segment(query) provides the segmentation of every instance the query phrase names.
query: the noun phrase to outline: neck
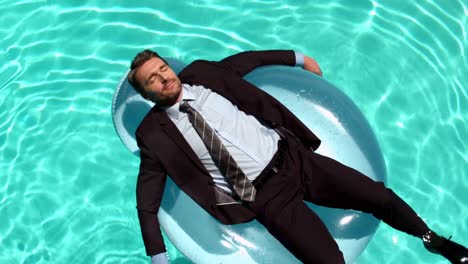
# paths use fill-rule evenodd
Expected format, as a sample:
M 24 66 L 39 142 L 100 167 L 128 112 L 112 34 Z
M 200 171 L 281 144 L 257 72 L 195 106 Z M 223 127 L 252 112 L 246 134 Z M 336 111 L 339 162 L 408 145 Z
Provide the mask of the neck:
M 178 103 L 182 100 L 183 96 L 183 88 L 181 88 L 178 98 L 176 102 L 177 103 Z

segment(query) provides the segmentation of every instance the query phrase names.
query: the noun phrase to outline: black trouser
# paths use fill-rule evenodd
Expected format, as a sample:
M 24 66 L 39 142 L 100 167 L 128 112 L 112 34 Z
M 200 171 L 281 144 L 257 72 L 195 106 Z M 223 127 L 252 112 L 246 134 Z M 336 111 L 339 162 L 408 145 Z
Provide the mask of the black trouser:
M 257 179 L 265 179 L 259 187 L 255 201 L 246 205 L 257 214 L 257 220 L 293 254 L 304 263 L 344 263 L 344 258 L 335 241 L 322 221 L 304 202 L 305 200 L 321 206 L 357 210 L 372 214 L 391 226 L 406 233 L 419 237 L 429 230 L 427 226 L 407 204 L 381 182 L 376 182 L 361 173 L 334 160 L 306 149 L 297 141 L 290 137 L 281 140 L 280 149 L 275 155 L 270 163 Z M 280 151 L 283 151 L 284 159 L 277 172 L 270 168 L 277 162 Z

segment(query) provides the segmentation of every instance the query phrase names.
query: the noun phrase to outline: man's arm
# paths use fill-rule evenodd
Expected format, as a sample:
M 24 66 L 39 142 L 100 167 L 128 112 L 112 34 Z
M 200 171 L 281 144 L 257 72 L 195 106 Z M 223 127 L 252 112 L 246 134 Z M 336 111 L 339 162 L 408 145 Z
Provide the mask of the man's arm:
M 138 216 L 143 239 L 147 255 L 152 256 L 166 251 L 157 216 L 166 181 L 166 172 L 159 160 L 150 150 L 148 146 L 137 131 L 136 136 L 137 142 L 140 149 L 140 168 L 137 183 L 136 192 Z
M 295 52 L 291 50 L 270 50 L 266 51 L 248 51 L 239 53 L 228 57 L 224 59 L 219 62 L 222 66 L 229 68 L 235 72 L 242 77 L 254 69 L 261 66 L 272 65 L 285 65 L 294 66 L 296 63 Z
M 283 50 L 272 50 L 268 51 L 251 51 L 243 52 L 233 55 L 222 60 L 220 62 L 223 66 L 231 69 L 240 76 L 244 76 L 245 75 L 257 67 L 269 65 L 278 65 L 301 66 L 306 70 L 319 75 L 322 76 L 322 72 L 317 62 L 313 58 L 306 56 L 299 52 Z

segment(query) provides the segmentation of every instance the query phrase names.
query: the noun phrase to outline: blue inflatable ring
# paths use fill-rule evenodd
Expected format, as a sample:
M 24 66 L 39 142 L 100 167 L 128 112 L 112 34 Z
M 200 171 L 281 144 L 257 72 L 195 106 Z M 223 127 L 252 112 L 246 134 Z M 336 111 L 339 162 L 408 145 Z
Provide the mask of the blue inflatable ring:
M 269 66 L 256 69 L 244 78 L 272 95 L 285 105 L 303 121 L 323 141 L 317 152 L 331 157 L 362 172 L 377 181 L 386 181 L 386 171 L 381 152 L 376 139 L 367 121 L 353 102 L 337 88 L 318 76 L 298 68 L 282 66 Z M 223 225 L 211 216 L 182 191 L 168 178 L 158 217 L 162 228 L 170 240 L 187 258 L 196 263 L 301 263 L 286 249 L 256 220 L 247 223 L 235 225 Z M 367 245 L 377 228 L 379 221 L 370 215 L 355 211 L 326 208 L 307 203 L 317 213 L 318 213 L 329 229 L 344 255 L 347 263 L 354 262 Z M 126 72 L 118 85 L 113 97 L 112 112 L 114 125 L 125 146 L 137 156 L 139 154 L 134 135 L 136 129 L 153 104 L 137 94 L 127 81 Z M 168 58 L 168 62 L 178 74 L 185 66 L 181 61 Z

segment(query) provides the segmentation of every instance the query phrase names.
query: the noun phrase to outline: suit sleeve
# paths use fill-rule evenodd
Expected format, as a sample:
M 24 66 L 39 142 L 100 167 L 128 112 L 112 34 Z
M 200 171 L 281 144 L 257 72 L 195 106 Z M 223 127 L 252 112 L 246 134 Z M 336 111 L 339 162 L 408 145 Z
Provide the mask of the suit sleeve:
M 290 50 L 271 50 L 267 51 L 248 51 L 239 53 L 228 57 L 218 62 L 224 67 L 230 68 L 232 70 L 242 77 L 254 69 L 261 66 L 272 65 L 285 65 L 294 66 L 296 63 L 296 56 L 294 51 Z
M 167 174 L 157 157 L 150 151 L 148 146 L 137 131 L 136 136 L 137 142 L 140 149 L 140 166 L 136 189 L 136 195 L 137 209 L 139 221 L 146 252 L 148 256 L 155 255 L 166 251 L 157 216 L 165 186 Z

